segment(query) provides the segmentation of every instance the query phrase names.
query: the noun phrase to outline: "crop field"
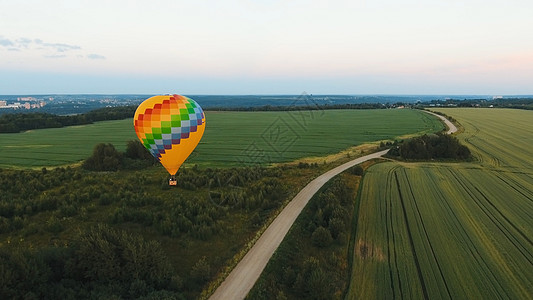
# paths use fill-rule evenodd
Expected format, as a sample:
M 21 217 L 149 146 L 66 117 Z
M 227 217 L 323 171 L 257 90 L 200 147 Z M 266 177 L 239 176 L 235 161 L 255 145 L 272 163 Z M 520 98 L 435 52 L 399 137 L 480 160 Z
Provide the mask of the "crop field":
M 436 118 L 414 110 L 325 110 L 323 111 L 265 112 L 206 112 L 207 126 L 202 140 L 187 162 L 211 166 L 227 166 L 251 164 L 265 164 L 288 161 L 304 157 L 332 154 L 359 144 L 393 138 L 408 134 L 417 134 L 440 131 L 444 127 Z M 52 129 L 44 129 L 15 134 L 0 134 L 0 167 L 37 167 L 63 165 L 77 162 L 89 157 L 95 144 L 103 142 L 114 144 L 117 149 L 124 150 L 127 141 L 137 138 L 133 130 L 132 119 L 126 120 L 99 122 L 95 124 Z
M 458 120 L 465 127 L 465 131 L 457 137 L 464 140 L 469 147 L 474 151 L 477 159 L 486 167 L 502 168 L 517 171 L 522 170 L 529 171 L 533 169 L 533 111 L 510 109 L 488 109 L 441 109 L 437 111 L 450 115 Z
M 98 122 L 94 124 L 86 125 L 34 130 L 18 133 L 0 134 L 0 167 L 42 167 L 55 166 L 75 163 L 84 159 L 90 156 L 95 145 L 99 143 L 112 143 L 118 150 L 125 150 L 127 140 L 137 139 L 132 124 L 132 119 L 114 121 Z
M 389 162 L 376 165 L 368 169 L 361 186 L 354 243 L 352 276 L 348 296 L 353 299 L 423 298 L 434 299 L 531 299 L 533 295 L 533 170 L 533 139 L 530 134 L 533 130 L 533 112 L 514 110 L 490 110 L 449 109 L 441 111 L 455 118 L 465 127 L 465 132 L 458 137 L 467 142 L 479 161 L 472 163 L 403 163 Z

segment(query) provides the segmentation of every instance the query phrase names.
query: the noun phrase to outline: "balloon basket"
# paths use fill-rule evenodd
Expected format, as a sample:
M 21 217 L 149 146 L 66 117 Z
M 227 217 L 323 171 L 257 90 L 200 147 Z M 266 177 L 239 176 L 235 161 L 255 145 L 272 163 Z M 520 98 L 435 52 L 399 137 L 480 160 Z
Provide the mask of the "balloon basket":
M 176 176 L 171 176 L 171 178 L 169 180 L 169 186 L 177 186 L 177 181 L 175 177 Z

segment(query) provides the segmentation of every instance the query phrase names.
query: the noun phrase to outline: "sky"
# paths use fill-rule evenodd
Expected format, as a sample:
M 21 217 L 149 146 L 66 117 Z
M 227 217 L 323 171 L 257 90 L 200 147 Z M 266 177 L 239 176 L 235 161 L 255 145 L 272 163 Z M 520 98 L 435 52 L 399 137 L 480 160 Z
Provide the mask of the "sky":
M 301 1 L 259 0 L 255 1 L 95 0 L 0 0 L 0 95 L 15 94 L 67 94 L 71 93 L 120 94 L 302 94 L 452 94 L 507 95 L 533 94 L 533 0 L 403 0 Z

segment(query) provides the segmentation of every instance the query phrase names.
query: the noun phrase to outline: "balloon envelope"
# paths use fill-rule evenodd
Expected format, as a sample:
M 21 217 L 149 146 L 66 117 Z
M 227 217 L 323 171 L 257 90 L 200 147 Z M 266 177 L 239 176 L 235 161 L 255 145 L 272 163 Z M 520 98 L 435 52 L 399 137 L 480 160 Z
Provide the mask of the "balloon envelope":
M 199 105 L 193 100 L 187 97 L 179 95 L 161 95 L 149 98 L 140 104 L 135 112 L 134 121 L 134 127 L 137 135 L 142 144 L 146 147 L 155 158 L 158 159 L 171 175 L 175 175 L 178 169 L 195 148 L 199 142 L 205 130 L 205 114 Z

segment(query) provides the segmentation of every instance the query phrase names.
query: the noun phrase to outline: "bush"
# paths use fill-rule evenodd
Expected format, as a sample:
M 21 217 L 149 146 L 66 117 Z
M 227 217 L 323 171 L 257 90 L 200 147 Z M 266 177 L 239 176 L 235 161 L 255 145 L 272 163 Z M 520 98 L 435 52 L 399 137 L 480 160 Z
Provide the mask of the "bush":
M 206 282 L 210 277 L 211 269 L 210 271 L 210 266 L 206 259 L 205 255 L 195 264 L 191 270 L 190 274 L 192 279 L 198 284 L 202 284 Z
M 348 170 L 350 174 L 358 176 L 362 176 L 364 172 L 363 168 L 359 165 L 357 165 L 352 167 Z
M 339 237 L 340 233 L 344 232 L 346 225 L 342 218 L 337 217 L 333 217 L 335 218 L 330 219 L 329 226 L 328 228 L 331 233 L 331 236 L 335 239 L 337 239 Z
M 119 152 L 115 148 L 112 144 L 108 144 L 100 143 L 95 146 L 92 156 L 85 160 L 82 165 L 85 169 L 93 171 L 116 171 L 120 168 L 121 162 L 121 156 Z
M 28 250 L 24 249 L 8 249 L 0 248 L 0 299 L 17 299 L 30 298 L 36 293 L 32 292 L 37 290 L 48 281 L 50 271 L 44 263 L 43 260 L 36 256 Z M 36 299 L 39 297 L 32 297 Z
M 324 248 L 330 245 L 333 240 L 333 239 L 329 230 L 328 229 L 321 226 L 319 226 L 313 233 L 311 237 L 311 238 L 313 245 L 318 246 L 316 247 Z
M 170 262 L 157 242 L 153 241 L 145 241 L 142 237 L 129 235 L 125 232 L 112 229 L 106 226 L 98 226 L 81 235 L 75 247 L 75 260 L 70 261 L 70 267 L 71 275 L 75 278 L 103 283 L 116 282 L 132 284 L 139 279 L 151 287 L 160 287 L 170 282 L 172 271 Z M 138 286 L 143 284 L 136 282 Z
M 138 159 L 151 161 L 155 161 L 154 157 L 151 154 L 144 146 L 139 140 L 131 140 L 127 142 L 126 152 L 125 150 L 124 156 L 133 159 Z

